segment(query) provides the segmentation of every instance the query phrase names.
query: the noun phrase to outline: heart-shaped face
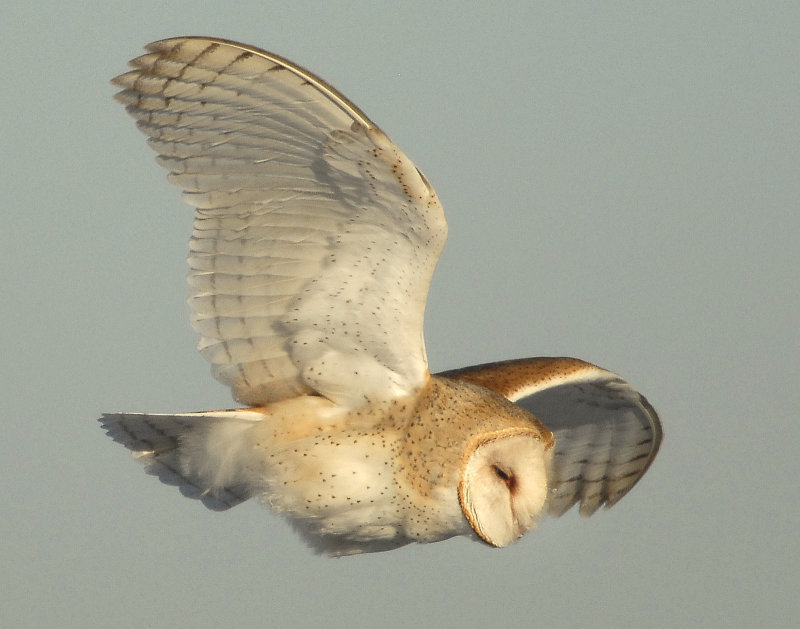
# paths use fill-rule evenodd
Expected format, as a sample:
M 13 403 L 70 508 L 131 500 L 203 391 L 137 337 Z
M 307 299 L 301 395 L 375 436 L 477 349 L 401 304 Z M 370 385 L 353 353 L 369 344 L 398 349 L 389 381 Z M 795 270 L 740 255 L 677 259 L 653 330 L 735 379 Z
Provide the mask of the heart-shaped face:
M 552 445 L 543 443 L 535 430 L 512 428 L 476 436 L 467 447 L 458 490 L 460 504 L 465 517 L 476 534 L 487 543 L 499 547 L 505 546 L 516 540 L 532 527 L 544 507 L 547 496 L 547 460 L 552 454 Z

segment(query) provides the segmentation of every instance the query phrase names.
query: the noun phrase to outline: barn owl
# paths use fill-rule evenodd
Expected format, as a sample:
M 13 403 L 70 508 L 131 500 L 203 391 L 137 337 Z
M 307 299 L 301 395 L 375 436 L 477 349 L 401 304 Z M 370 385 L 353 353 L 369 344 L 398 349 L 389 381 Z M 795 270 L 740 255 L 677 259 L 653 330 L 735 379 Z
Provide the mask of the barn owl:
M 447 232 L 442 206 L 426 177 L 364 113 L 323 80 L 278 55 L 222 39 L 183 37 L 156 42 L 130 64 L 134 69 L 114 79 L 121 100 L 196 214 L 188 259 L 192 325 L 200 335 L 199 350 L 212 364 L 214 376 L 231 387 L 240 409 L 176 414 L 105 413 L 100 421 L 113 439 L 130 449 L 152 474 L 212 509 L 223 510 L 256 496 L 288 520 L 316 551 L 333 556 L 388 550 L 413 542 L 432 542 L 463 534 L 495 547 L 505 547 L 531 529 L 543 512 L 558 516 L 578 502 L 584 516 L 615 503 L 640 479 L 655 457 L 662 435 L 658 416 L 648 402 L 620 377 L 589 363 L 569 358 L 530 358 L 483 365 L 430 375 L 422 332 L 427 290 Z

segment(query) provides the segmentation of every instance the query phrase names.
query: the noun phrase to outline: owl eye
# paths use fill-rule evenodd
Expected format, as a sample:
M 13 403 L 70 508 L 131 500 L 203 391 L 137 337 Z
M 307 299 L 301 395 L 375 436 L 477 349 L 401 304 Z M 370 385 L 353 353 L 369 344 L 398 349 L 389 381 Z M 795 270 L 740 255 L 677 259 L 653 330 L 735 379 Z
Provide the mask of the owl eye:
M 506 484 L 510 491 L 514 492 L 513 491 L 516 485 L 516 479 L 514 475 L 508 473 L 497 465 L 491 465 L 492 469 L 496 476 L 500 479 Z

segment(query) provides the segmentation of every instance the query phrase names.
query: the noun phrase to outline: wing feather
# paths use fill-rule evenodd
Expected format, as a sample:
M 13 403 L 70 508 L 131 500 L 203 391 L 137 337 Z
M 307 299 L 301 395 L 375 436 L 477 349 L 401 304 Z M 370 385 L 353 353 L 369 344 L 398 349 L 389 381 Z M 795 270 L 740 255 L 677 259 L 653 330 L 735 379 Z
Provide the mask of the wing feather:
M 192 324 L 201 336 L 198 349 L 212 363 L 215 376 L 232 387 L 235 397 L 246 404 L 260 405 L 305 393 L 319 393 L 347 407 L 411 392 L 424 384 L 428 371 L 421 326 L 430 279 L 447 234 L 444 216 L 434 191 L 412 162 L 356 107 L 320 78 L 276 55 L 226 40 L 188 37 L 158 41 L 130 64 L 134 69 L 113 80 L 122 90 L 116 97 L 136 120 L 173 184 L 184 190 L 184 199 L 197 209 L 189 253 Z
M 644 397 L 618 376 L 597 366 L 573 358 L 531 358 L 481 365 L 439 374 L 486 387 L 529 411 L 554 433 L 555 448 L 548 480 L 550 492 L 547 509 L 551 515 L 560 516 L 579 502 L 581 515 L 591 515 L 601 506 L 611 507 L 630 491 L 647 470 L 657 454 L 663 434 L 657 413 Z

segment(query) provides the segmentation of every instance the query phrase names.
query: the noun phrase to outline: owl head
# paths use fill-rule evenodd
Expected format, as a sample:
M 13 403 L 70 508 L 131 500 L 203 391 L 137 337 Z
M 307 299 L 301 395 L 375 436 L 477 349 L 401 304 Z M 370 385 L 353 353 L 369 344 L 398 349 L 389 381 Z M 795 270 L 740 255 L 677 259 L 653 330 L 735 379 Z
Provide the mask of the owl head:
M 519 538 L 531 528 L 542 511 L 547 497 L 547 463 L 552 454 L 552 439 L 543 439 L 540 431 L 532 428 L 514 427 L 477 435 L 470 441 L 465 449 L 458 488 L 459 503 L 467 521 L 476 534 L 484 541 L 492 546 L 503 547 Z

